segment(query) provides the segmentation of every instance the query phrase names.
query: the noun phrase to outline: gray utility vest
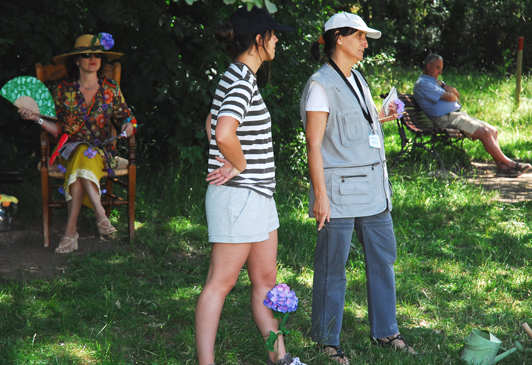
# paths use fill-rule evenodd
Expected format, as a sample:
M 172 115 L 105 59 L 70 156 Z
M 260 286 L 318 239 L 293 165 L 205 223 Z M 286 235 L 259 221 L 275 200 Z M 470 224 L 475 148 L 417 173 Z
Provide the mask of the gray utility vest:
M 331 209 L 331 218 L 346 218 L 371 216 L 382 212 L 387 208 L 392 209 L 391 197 L 392 192 L 386 168 L 383 133 L 377 110 L 373 102 L 369 87 L 365 80 L 357 71 L 353 70 L 354 75 L 361 82 L 369 113 L 373 121 L 373 131 L 369 123 L 365 118 L 359 103 L 340 75 L 331 66 L 326 63 L 308 80 L 301 98 L 300 109 L 304 127 L 306 130 L 306 105 L 311 83 L 315 81 L 322 85 L 326 91 L 329 99 L 330 109 L 321 149 L 324 169 L 326 187 Z M 369 133 L 375 133 L 379 136 L 381 143 L 381 148 L 371 148 L 369 142 Z M 313 217 L 313 208 L 315 199 L 313 186 L 311 182 L 309 202 L 309 216 Z

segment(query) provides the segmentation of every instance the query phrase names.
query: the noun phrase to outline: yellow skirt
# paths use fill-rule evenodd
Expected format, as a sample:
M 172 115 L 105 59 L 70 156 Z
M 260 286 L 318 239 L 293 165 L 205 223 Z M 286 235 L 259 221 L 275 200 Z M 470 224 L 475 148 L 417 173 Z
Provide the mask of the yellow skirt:
M 66 201 L 70 201 L 72 198 L 69 191 L 69 186 L 79 178 L 82 178 L 94 182 L 101 196 L 100 185 L 100 179 L 105 176 L 106 172 L 102 170 L 106 167 L 104 159 L 97 153 L 94 158 L 87 157 L 84 153 L 90 146 L 84 143 L 79 145 L 74 152 L 73 151 L 67 162 L 63 157 L 60 162 L 62 164 L 66 164 L 67 170 L 65 174 L 65 181 L 63 187 L 65 194 Z M 92 209 L 94 208 L 86 193 L 83 200 L 83 204 Z

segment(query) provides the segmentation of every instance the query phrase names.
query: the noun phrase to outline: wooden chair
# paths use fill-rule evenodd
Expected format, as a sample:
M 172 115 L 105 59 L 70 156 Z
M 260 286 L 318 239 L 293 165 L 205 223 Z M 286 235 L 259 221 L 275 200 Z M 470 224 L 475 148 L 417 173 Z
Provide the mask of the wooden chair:
M 108 191 L 102 196 L 102 204 L 105 209 L 107 217 L 110 213 L 111 207 L 116 206 L 127 205 L 128 231 L 130 239 L 133 238 L 135 231 L 135 201 L 136 179 L 135 146 L 135 137 L 133 134 L 128 140 L 128 160 L 118 157 L 118 166 L 115 170 L 116 176 L 112 178 L 106 175 L 105 189 Z M 62 185 L 52 185 L 52 178 L 60 178 L 64 179 L 64 175 L 58 168 L 57 160 L 50 167 L 48 163 L 50 156 L 50 142 L 58 142 L 58 138 L 53 137 L 47 131 L 42 131 L 40 135 L 40 141 L 41 160 L 39 164 L 39 169 L 41 173 L 43 217 L 43 228 L 44 246 L 49 247 L 49 228 L 52 221 L 51 208 L 66 208 L 67 204 L 65 200 L 57 201 L 52 200 L 52 189 L 57 188 Z M 56 66 L 50 65 L 43 67 L 40 63 L 36 63 L 36 77 L 44 83 L 59 80 L 67 76 L 66 68 L 61 65 Z M 104 71 L 106 76 L 120 84 L 121 74 L 121 67 L 120 63 L 116 62 L 112 65 L 106 64 Z M 127 192 L 127 198 L 123 199 L 113 194 L 113 187 L 115 183 L 126 188 Z M 117 176 L 124 176 L 127 175 L 127 182 L 117 179 Z M 112 132 L 111 136 L 116 136 L 117 132 L 115 128 L 111 128 Z
M 397 120 L 398 129 L 401 140 L 401 150 L 397 156 L 391 169 L 392 171 L 401 156 L 406 153 L 408 144 L 411 144 L 412 148 L 422 148 L 431 153 L 437 161 L 441 170 L 445 171 L 445 167 L 443 162 L 436 150 L 436 144 L 439 143 L 446 145 L 451 145 L 460 141 L 463 143 L 463 139 L 467 138 L 460 130 L 451 128 L 435 128 L 432 122 L 423 112 L 411 94 L 398 94 L 399 99 L 405 103 L 405 114 L 402 118 Z M 405 128 L 414 134 L 414 139 L 410 140 L 406 135 Z

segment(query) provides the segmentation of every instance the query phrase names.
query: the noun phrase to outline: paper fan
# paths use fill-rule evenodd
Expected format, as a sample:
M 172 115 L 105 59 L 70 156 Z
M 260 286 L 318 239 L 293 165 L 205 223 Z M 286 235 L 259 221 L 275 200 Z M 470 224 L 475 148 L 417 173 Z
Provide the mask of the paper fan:
M 41 116 L 56 119 L 55 107 L 53 97 L 51 93 L 41 81 L 34 77 L 26 76 L 21 76 L 13 79 L 6 83 L 0 91 L 0 95 L 4 97 L 19 108 L 24 107 Z

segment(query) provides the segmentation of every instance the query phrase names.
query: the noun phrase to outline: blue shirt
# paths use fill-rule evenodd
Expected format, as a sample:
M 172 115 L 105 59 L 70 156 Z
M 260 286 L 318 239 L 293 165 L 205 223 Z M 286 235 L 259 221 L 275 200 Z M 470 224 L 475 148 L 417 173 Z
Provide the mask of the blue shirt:
M 434 77 L 423 74 L 422 73 L 414 85 L 414 97 L 419 106 L 429 119 L 433 119 L 442 116 L 451 112 L 455 112 L 460 110 L 461 106 L 457 101 L 453 102 L 447 101 L 440 99 L 441 95 L 446 91 L 442 87 L 438 85 Z

